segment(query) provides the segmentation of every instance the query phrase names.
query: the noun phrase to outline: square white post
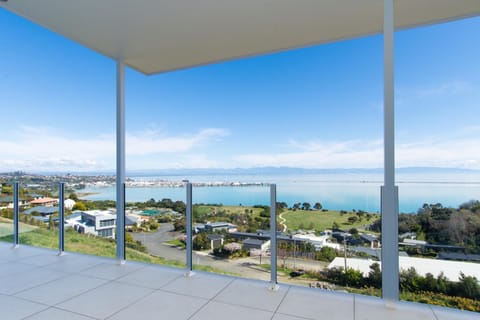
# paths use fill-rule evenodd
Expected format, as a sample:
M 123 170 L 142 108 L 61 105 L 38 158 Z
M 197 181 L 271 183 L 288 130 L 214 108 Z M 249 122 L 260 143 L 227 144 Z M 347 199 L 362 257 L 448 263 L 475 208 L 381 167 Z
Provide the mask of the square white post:
M 399 300 L 399 269 L 398 246 L 398 189 L 395 185 L 395 151 L 394 128 L 394 0 L 384 0 L 384 107 L 384 185 L 381 189 L 381 208 L 382 230 L 382 296 L 388 305 Z

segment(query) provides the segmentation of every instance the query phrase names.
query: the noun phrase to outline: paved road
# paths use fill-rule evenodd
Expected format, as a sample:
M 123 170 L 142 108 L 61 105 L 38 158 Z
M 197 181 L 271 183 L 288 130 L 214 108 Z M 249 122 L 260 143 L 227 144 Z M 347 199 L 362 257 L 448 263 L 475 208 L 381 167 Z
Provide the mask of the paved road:
M 259 279 L 268 281 L 270 277 L 269 271 L 258 267 L 260 261 L 260 257 L 249 257 L 231 260 L 222 259 L 209 255 L 208 252 L 193 252 L 193 261 L 194 265 L 205 265 L 236 274 L 243 277 Z M 174 225 L 163 223 L 157 232 L 151 233 L 132 233 L 133 238 L 142 242 L 151 254 L 165 258 L 169 260 L 186 261 L 186 253 L 184 249 L 180 249 L 165 244 L 166 241 L 173 239 L 179 234 L 172 231 Z M 295 259 L 295 262 L 290 258 L 285 260 L 285 264 L 289 267 L 293 267 L 294 264 L 296 268 L 312 269 L 316 270 L 324 268 L 327 264 L 323 262 L 307 260 Z M 299 284 L 299 280 L 290 278 L 279 274 L 279 282 Z M 262 263 L 267 265 L 270 261 L 270 257 L 262 257 Z M 279 258 L 278 265 L 284 264 L 284 260 Z

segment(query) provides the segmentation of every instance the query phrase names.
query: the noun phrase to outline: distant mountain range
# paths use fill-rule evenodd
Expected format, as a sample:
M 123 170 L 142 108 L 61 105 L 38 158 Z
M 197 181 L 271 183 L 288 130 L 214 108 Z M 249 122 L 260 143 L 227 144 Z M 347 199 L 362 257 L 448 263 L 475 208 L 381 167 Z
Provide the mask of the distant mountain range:
M 161 169 L 127 170 L 127 176 L 162 176 L 166 175 L 170 176 L 213 175 L 267 175 L 290 174 L 379 174 L 383 173 L 383 168 L 357 168 L 317 169 L 286 167 L 257 167 L 253 168 L 209 169 Z M 426 174 L 456 174 L 480 174 L 480 170 L 457 168 L 427 167 L 407 167 L 395 169 L 397 174 L 415 174 L 419 173 Z M 106 171 L 76 172 L 37 172 L 35 173 L 46 175 L 64 175 L 68 174 L 81 175 L 115 175 L 115 170 L 110 170 Z

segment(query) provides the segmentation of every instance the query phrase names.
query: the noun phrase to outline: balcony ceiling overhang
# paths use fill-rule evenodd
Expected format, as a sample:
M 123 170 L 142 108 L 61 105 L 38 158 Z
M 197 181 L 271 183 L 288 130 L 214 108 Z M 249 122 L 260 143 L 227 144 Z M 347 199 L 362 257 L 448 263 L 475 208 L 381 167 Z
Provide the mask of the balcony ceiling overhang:
M 153 74 L 234 59 L 380 33 L 383 26 L 383 0 L 169 0 L 80 0 L 76 1 L 56 0 L 10 0 L 0 2 L 0 6 L 57 33 L 113 59 L 122 61 L 132 68 L 146 74 Z M 395 0 L 395 27 L 401 29 L 480 15 L 480 0 Z

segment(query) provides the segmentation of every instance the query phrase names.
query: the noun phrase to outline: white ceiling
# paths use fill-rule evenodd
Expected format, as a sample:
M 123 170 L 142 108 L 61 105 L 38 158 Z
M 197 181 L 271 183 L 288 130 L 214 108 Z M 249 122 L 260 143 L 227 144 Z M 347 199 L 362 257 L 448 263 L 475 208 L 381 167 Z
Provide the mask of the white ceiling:
M 378 33 L 382 31 L 383 17 L 383 0 L 128 0 L 8 0 L 8 2 L 0 2 L 0 6 L 111 58 L 116 60 L 121 59 L 130 67 L 146 74 L 151 74 L 239 58 Z M 395 24 L 398 29 L 480 15 L 480 0 L 395 0 Z

